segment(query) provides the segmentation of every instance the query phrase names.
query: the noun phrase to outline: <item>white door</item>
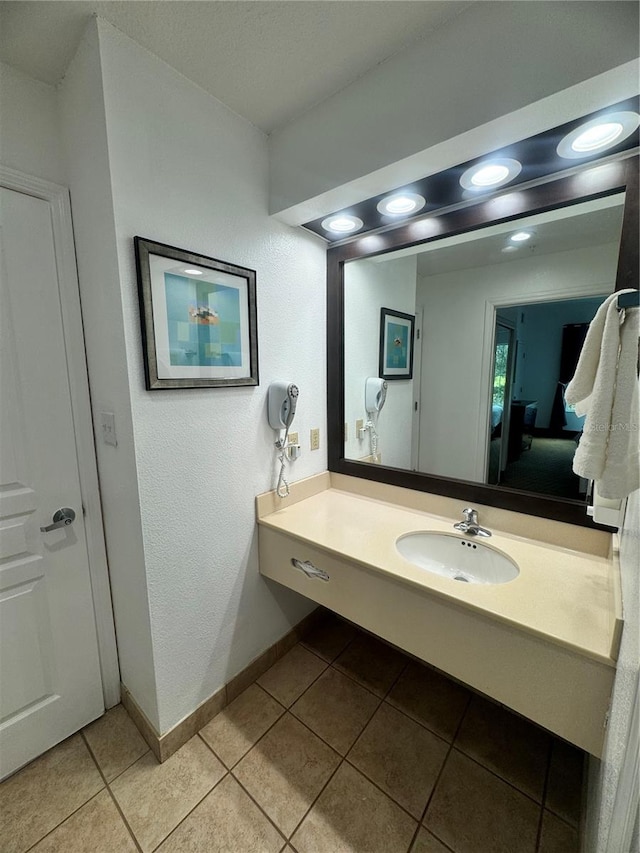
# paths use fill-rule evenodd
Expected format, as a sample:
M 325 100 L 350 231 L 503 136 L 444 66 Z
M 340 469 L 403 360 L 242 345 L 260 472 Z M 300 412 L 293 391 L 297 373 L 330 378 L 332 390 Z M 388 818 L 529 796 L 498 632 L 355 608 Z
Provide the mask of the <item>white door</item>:
M 45 200 L 3 188 L 0 192 L 0 779 L 10 773 L 104 712 L 104 706 L 72 413 L 50 206 Z M 41 526 L 49 525 L 56 510 L 67 506 L 75 511 L 73 524 L 42 533 Z

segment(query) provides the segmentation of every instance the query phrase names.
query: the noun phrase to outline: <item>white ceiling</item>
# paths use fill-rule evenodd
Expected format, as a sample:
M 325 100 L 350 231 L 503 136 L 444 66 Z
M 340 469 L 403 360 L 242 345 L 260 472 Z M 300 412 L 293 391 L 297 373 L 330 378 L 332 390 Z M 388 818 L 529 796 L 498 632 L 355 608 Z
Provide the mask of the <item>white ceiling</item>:
M 102 3 L 86 0 L 1 0 L 0 5 L 0 60 L 52 86 L 60 81 L 76 49 L 85 25 L 93 13 L 102 17 L 267 133 L 280 127 L 344 87 L 408 45 L 426 37 L 470 4 L 453 0 L 279 0 L 111 0 Z

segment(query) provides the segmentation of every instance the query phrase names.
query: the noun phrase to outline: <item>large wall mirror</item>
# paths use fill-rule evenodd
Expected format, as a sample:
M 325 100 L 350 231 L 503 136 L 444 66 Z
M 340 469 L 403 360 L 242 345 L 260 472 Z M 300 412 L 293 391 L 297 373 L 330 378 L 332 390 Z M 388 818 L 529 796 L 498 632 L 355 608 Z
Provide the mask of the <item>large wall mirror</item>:
M 572 461 L 583 423 L 564 401 L 563 388 L 572 376 L 588 325 L 602 301 L 615 290 L 637 286 L 637 156 L 487 200 L 467 208 L 424 218 L 329 250 L 328 314 L 330 470 L 587 525 L 587 483 L 572 473 Z M 385 405 L 366 411 L 365 381 L 382 376 L 387 381 Z

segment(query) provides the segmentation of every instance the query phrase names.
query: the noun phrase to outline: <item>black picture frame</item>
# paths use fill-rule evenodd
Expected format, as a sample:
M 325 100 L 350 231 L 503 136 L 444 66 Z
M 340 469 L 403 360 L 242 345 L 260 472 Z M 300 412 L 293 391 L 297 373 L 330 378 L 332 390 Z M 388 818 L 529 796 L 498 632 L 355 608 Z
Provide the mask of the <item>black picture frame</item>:
M 380 318 L 379 357 L 379 377 L 389 381 L 400 380 L 409 380 L 413 378 L 413 363 L 415 324 L 415 315 L 408 314 L 391 309 L 382 307 Z
M 255 386 L 259 385 L 256 285 L 256 272 L 250 269 L 135 235 L 134 243 L 140 312 L 146 390 L 179 389 L 208 387 Z

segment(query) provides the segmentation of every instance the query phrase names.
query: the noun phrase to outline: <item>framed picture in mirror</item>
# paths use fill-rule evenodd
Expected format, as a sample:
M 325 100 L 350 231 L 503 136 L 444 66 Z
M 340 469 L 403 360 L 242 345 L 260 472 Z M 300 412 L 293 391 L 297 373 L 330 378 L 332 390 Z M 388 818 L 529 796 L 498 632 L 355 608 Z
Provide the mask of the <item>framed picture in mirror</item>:
M 413 378 L 413 353 L 415 316 L 382 307 L 380 319 L 379 372 L 379 377 L 388 380 L 407 380 Z

